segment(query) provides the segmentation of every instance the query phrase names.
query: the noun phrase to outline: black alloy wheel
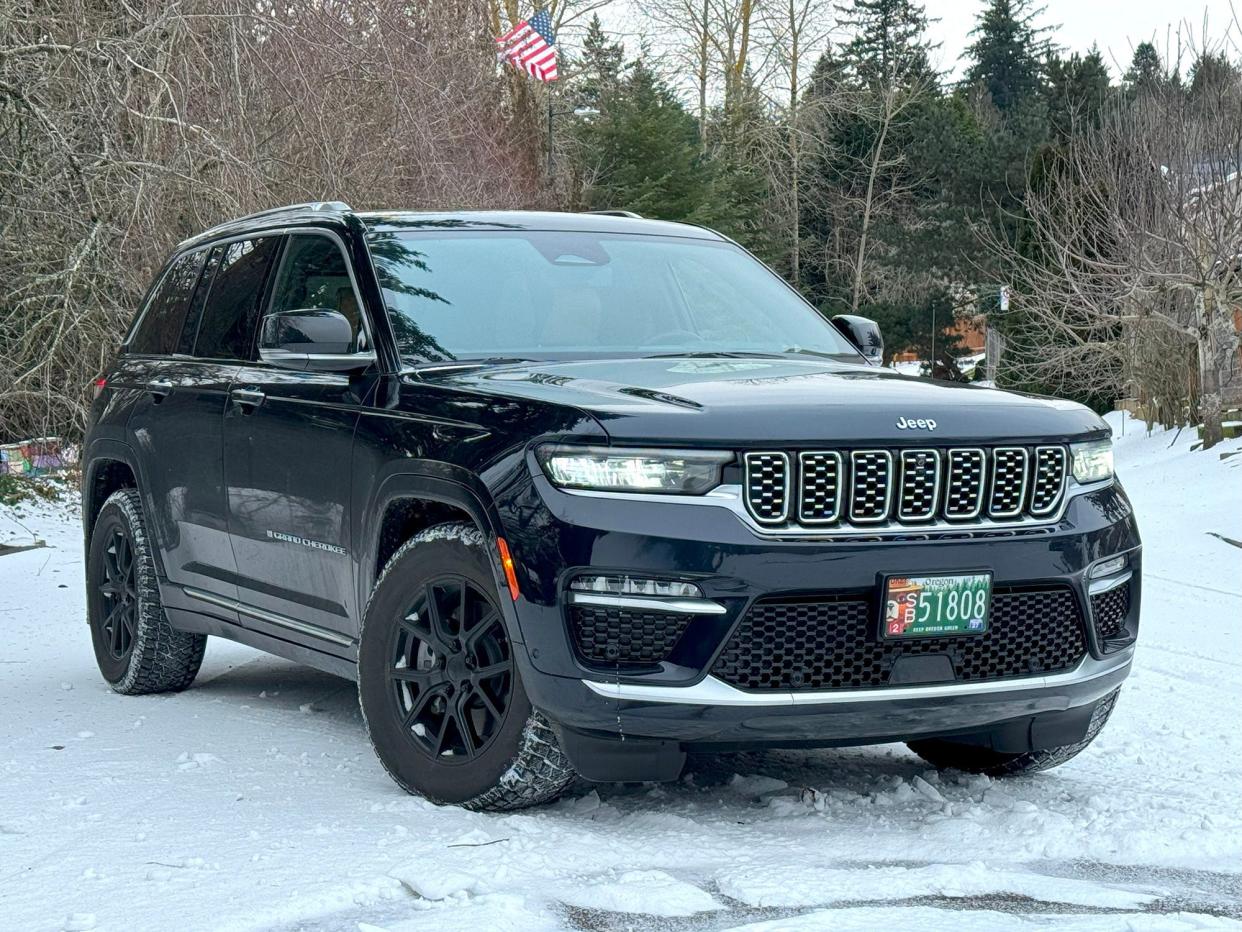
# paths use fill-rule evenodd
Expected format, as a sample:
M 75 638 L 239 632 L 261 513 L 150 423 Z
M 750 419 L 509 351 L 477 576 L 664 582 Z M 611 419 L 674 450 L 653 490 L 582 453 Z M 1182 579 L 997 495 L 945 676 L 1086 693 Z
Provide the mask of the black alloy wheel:
M 138 597 L 137 571 L 133 544 L 124 528 L 118 524 L 111 529 L 111 535 L 103 552 L 103 576 L 97 587 L 99 597 L 102 635 L 110 657 L 117 661 L 123 661 L 133 649 L 137 621 Z
M 393 709 L 401 719 L 401 729 L 418 750 L 444 764 L 468 763 L 485 751 L 499 733 L 513 696 L 513 657 L 499 610 L 487 593 L 464 576 L 449 576 L 436 578 L 421 589 L 393 632 L 389 678 L 395 701 Z

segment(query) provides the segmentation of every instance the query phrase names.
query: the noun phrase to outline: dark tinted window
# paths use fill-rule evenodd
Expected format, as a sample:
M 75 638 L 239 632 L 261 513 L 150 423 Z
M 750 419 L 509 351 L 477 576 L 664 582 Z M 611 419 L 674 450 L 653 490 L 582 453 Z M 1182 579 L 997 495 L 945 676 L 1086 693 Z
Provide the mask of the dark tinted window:
M 149 301 L 136 330 L 128 345 L 129 352 L 140 354 L 168 354 L 176 351 L 186 317 L 189 302 L 202 267 L 204 254 L 200 251 L 181 256 L 172 263 Z
M 233 242 L 222 246 L 219 260 L 199 325 L 194 355 L 205 358 L 249 359 L 260 300 L 269 267 L 279 245 L 279 236 Z
M 193 355 L 195 343 L 202 314 L 216 269 L 218 268 L 223 247 L 216 247 L 206 252 L 207 258 L 205 266 L 199 279 L 199 283 L 189 307 L 177 351 L 184 355 Z
M 291 235 L 274 287 L 270 313 L 307 309 L 328 309 L 340 312 L 348 319 L 353 329 L 355 347 L 364 348 L 365 340 L 359 341 L 362 330 L 362 315 L 350 277 L 346 260 L 336 242 L 324 235 Z

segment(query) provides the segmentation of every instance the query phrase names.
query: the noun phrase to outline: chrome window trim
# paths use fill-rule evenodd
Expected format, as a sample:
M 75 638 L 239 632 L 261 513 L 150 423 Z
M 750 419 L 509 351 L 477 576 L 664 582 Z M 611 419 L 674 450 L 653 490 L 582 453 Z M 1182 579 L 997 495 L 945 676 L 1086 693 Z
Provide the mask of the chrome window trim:
M 919 525 L 895 525 L 883 527 L 805 527 L 796 525 L 779 527 L 760 524 L 752 516 L 746 506 L 743 486 L 736 484 L 724 484 L 702 495 L 656 494 L 560 488 L 549 485 L 556 493 L 577 496 L 609 499 L 628 503 L 641 502 L 695 506 L 721 507 L 733 512 L 748 530 L 760 539 L 816 542 L 844 538 L 856 539 L 918 536 L 944 533 L 959 542 L 964 539 L 994 540 L 997 534 L 1019 530 L 1056 527 L 1074 498 L 1112 486 L 1116 480 L 1111 478 L 1088 484 L 1080 484 L 1070 477 L 1059 510 L 1054 514 L 1037 518 L 1028 517 L 1018 520 L 994 521 L 984 518 L 968 523 L 959 520 L 953 522 L 941 521 Z
M 1029 482 L 1030 460 L 1030 454 L 1025 447 L 1009 446 L 993 448 L 991 459 L 991 475 L 988 484 L 987 511 L 990 518 L 1010 518 L 1019 516 L 1024 509 Z M 1021 454 L 1022 460 L 1021 484 L 1018 491 L 1016 508 L 1007 510 L 996 510 L 992 507 L 996 488 L 997 466 L 997 458 L 1000 453 L 1016 452 Z
M 621 608 L 644 611 L 658 611 L 683 614 L 718 615 L 727 613 L 727 608 L 719 603 L 706 599 L 665 599 L 637 596 L 617 595 L 574 591 L 569 593 L 569 604 L 603 607 Z
M 850 473 L 848 517 L 852 525 L 865 527 L 870 525 L 883 524 L 889 520 L 892 509 L 894 462 L 892 452 L 887 449 L 861 449 L 850 451 Z M 888 469 L 885 486 L 885 502 L 883 514 L 877 518 L 859 518 L 854 513 L 854 491 L 857 472 L 855 457 L 878 454 L 884 455 L 888 465 Z
M 980 474 L 979 489 L 974 510 L 968 514 L 956 514 L 951 516 L 947 514 L 947 502 L 945 518 L 947 522 L 966 522 L 975 521 L 983 511 L 984 503 L 987 496 L 988 474 L 988 460 L 987 449 L 980 447 L 955 447 L 948 450 L 946 488 L 951 480 L 954 454 L 961 453 L 978 453 Z
M 807 526 L 834 524 L 840 520 L 842 511 L 842 502 L 846 484 L 846 474 L 844 459 L 839 451 L 832 450 L 816 451 L 802 451 L 798 455 L 799 462 L 798 479 L 798 522 Z M 837 490 L 835 507 L 831 516 L 824 518 L 805 518 L 802 513 L 805 467 L 806 457 L 828 457 L 834 459 L 837 465 Z
M 779 457 L 785 463 L 785 478 L 782 514 L 777 518 L 768 518 L 762 517 L 752 511 L 750 503 L 750 495 L 744 495 L 746 510 L 756 522 L 765 525 L 773 525 L 785 523 L 789 519 L 790 509 L 790 500 L 793 483 L 792 478 L 792 464 L 789 455 L 781 451 L 760 451 L 747 451 L 743 458 L 744 475 L 742 487 L 744 491 L 750 487 L 751 464 L 752 457 L 771 456 Z
M 674 686 L 608 682 L 583 679 L 581 683 L 598 695 L 612 700 L 712 706 L 785 707 L 870 702 L 896 702 L 978 695 L 983 696 L 1034 689 L 1055 689 L 1062 686 L 1077 685 L 1114 673 L 1129 666 L 1134 652 L 1133 647 L 1099 661 L 1088 656 L 1074 669 L 1063 673 L 976 682 L 960 682 L 913 686 L 896 686 L 804 692 L 784 690 L 749 692 L 737 689 L 710 675 L 692 686 Z M 1084 704 L 1094 699 L 1083 699 Z
M 913 524 L 917 524 L 925 522 L 933 522 L 939 509 L 939 503 L 941 487 L 942 464 L 939 450 L 927 448 L 916 448 L 914 449 L 902 449 L 900 455 L 900 473 L 896 484 L 897 490 L 897 499 L 896 516 L 898 521 Z M 923 517 L 912 517 L 903 515 L 903 505 L 905 482 L 906 456 L 918 454 L 930 455 L 935 463 L 934 481 L 931 496 L 931 504 L 929 512 Z
M 1033 504 L 1028 509 L 1031 515 L 1041 517 L 1056 510 L 1065 494 L 1066 487 L 1070 477 L 1071 465 L 1067 448 L 1062 445 L 1039 445 L 1034 448 L 1035 455 L 1032 467 L 1032 472 L 1030 484 L 1030 492 L 1033 496 L 1037 484 L 1035 478 L 1034 471 L 1038 469 L 1040 454 L 1045 451 L 1054 451 L 1061 457 L 1062 477 L 1059 489 L 1050 507 L 1042 509 L 1036 509 Z

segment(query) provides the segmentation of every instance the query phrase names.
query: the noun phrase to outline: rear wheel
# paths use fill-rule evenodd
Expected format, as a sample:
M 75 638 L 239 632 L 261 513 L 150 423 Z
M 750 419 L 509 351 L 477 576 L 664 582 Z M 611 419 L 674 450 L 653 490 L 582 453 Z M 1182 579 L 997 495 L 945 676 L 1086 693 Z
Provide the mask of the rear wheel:
M 394 555 L 376 584 L 366 610 L 359 649 L 359 696 L 369 735 L 378 757 L 395 781 L 405 789 L 438 802 L 460 804 L 473 809 L 513 809 L 542 803 L 557 797 L 575 776 L 548 723 L 531 706 L 521 681 L 486 552 L 484 535 L 470 524 L 451 524 L 430 528 L 410 540 Z
M 207 636 L 173 630 L 164 613 L 158 588 L 156 565 L 147 532 L 139 494 L 135 489 L 119 489 L 106 500 L 93 527 L 87 567 L 88 617 L 97 664 L 106 681 L 117 692 L 130 695 L 183 690 L 192 683 L 201 665 Z
M 1119 688 L 1100 700 L 1093 711 L 1084 738 L 1074 744 L 1022 753 L 1005 753 L 986 748 L 948 741 L 943 739 L 932 739 L 909 742 L 907 747 L 937 769 L 952 769 L 995 777 L 1017 776 L 1047 770 L 1066 762 L 1084 750 L 1095 738 L 1105 725 L 1114 707 L 1119 693 Z

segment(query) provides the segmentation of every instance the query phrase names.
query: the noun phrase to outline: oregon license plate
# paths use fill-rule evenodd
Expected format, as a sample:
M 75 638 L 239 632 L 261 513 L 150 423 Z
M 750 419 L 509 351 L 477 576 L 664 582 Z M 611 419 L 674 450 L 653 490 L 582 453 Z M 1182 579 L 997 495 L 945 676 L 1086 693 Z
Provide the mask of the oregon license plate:
M 909 638 L 979 634 L 987 631 L 991 589 L 991 573 L 924 576 L 889 576 L 884 579 L 882 633 L 885 638 Z

